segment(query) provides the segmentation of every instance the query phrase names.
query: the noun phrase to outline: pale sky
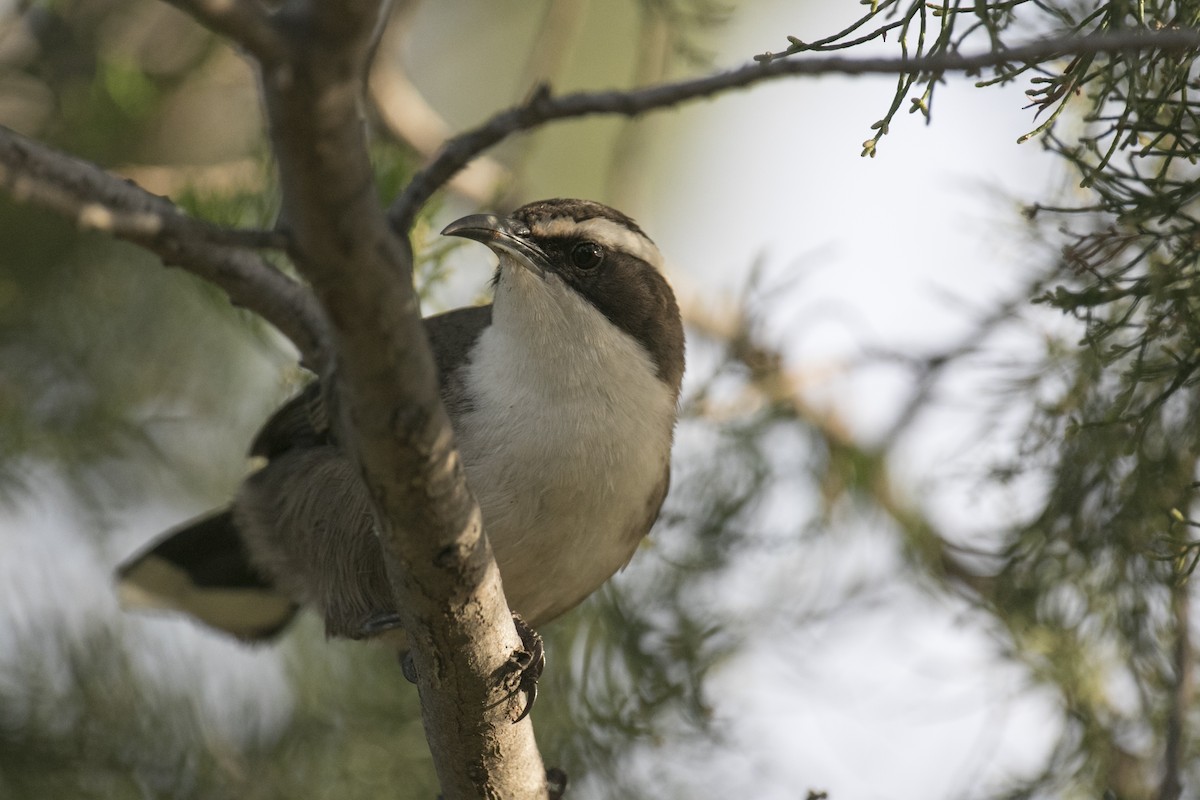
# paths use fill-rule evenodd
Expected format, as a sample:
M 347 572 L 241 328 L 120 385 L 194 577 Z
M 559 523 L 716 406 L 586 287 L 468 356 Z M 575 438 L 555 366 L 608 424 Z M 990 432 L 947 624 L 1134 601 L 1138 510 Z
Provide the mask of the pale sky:
M 676 149 L 659 142 L 650 163 L 664 165 L 647 178 L 658 199 L 646 224 L 671 260 L 712 296 L 738 290 L 750 264 L 761 257 L 768 283 L 801 274 L 764 327 L 800 374 L 815 376 L 809 399 L 823 401 L 864 436 L 878 435 L 897 412 L 901 384 L 885 371 L 848 374 L 866 347 L 887 346 L 918 355 L 953 343 L 973 315 L 1010 296 L 1030 273 L 1035 251 L 1023 243 L 1017 205 L 1060 188 L 1064 179 L 1036 141 L 1018 146 L 1015 140 L 1035 124 L 1020 85 L 979 90 L 958 76 L 937 90 L 932 126 L 902 111 L 873 159 L 860 158 L 861 143 L 893 97 L 893 78 L 841 78 L 779 82 L 680 111 L 670 130 L 691 132 L 686 144 Z M 1002 664 L 987 633 L 961 605 L 940 601 L 902 583 L 888 586 L 881 606 L 790 635 L 786 624 L 764 623 L 757 645 L 720 670 L 710 686 L 733 747 L 680 760 L 670 747 L 642 753 L 637 765 L 648 780 L 663 769 L 692 789 L 692 797 L 796 798 L 808 788 L 828 790 L 832 798 L 945 799 L 984 794 L 989 782 L 1036 769 L 1059 731 L 1050 693 L 1030 687 L 1020 669 Z M 731 577 L 731 593 L 742 595 L 755 585 L 793 585 L 802 598 L 834 572 L 867 573 L 887 585 L 898 565 L 887 533 L 858 532 L 781 563 L 748 562 Z M 916 489 L 968 466 L 963 444 L 984 407 L 970 402 L 980 383 L 967 378 L 954 384 L 958 394 L 907 442 L 896 470 Z M 786 33 L 810 40 L 837 28 L 813 16 L 833 4 L 764 3 L 735 17 L 722 42 L 718 64 L 731 67 L 762 50 L 782 49 Z M 950 529 L 979 530 L 981 510 L 1012 512 L 986 492 L 918 496 Z M 1028 354 L 1027 342 L 1012 336 L 1003 339 L 1011 355 Z

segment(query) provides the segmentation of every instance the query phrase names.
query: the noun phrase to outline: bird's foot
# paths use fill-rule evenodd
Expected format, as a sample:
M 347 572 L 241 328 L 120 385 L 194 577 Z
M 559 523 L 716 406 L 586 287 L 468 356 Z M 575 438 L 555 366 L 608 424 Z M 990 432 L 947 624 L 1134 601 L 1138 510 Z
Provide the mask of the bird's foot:
M 542 637 L 517 614 L 512 613 L 514 624 L 522 642 L 522 649 L 513 653 L 510 657 L 510 668 L 513 673 L 519 675 L 514 692 L 524 692 L 526 696 L 526 703 L 520 714 L 513 721 L 514 725 L 529 715 L 536 701 L 538 693 L 538 681 L 544 671 L 545 663 L 545 652 Z
M 418 679 L 418 675 L 415 663 L 413 659 L 411 651 L 406 651 L 399 656 L 402 673 L 406 679 L 412 684 L 417 684 Z
M 513 621 L 522 643 L 522 649 L 510 655 L 509 669 L 512 674 L 519 675 L 513 692 L 524 692 L 527 699 L 523 709 L 513 722 L 518 723 L 530 714 L 538 695 L 538 681 L 545 668 L 545 653 L 542 637 L 517 614 L 513 613 Z M 358 631 L 359 638 L 372 638 L 401 627 L 400 616 L 391 611 L 374 613 L 364 621 Z M 410 652 L 405 652 L 400 659 L 404 676 L 412 683 L 417 683 L 416 669 Z

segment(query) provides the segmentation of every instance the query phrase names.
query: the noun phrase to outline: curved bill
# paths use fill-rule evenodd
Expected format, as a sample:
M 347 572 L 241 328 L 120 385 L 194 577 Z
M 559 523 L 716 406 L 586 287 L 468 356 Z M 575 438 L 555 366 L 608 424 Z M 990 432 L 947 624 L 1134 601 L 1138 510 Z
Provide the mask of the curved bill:
M 441 233 L 446 236 L 457 236 L 474 240 L 486 245 L 499 255 L 503 252 L 512 256 L 516 262 L 543 278 L 550 265 L 546 253 L 528 238 L 530 234 L 528 227 L 518 221 L 490 214 L 478 214 L 464 217 L 449 224 Z

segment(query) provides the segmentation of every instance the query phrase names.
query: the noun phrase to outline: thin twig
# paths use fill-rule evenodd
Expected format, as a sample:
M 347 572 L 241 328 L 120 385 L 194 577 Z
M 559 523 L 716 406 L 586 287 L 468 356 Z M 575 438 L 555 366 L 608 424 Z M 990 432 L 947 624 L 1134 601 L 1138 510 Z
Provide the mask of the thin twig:
M 1038 62 L 1065 55 L 1093 54 L 1133 49 L 1183 50 L 1200 47 L 1200 29 L 1176 29 L 1153 32 L 1132 31 L 1083 37 L 1075 36 L 1046 39 L 1003 50 L 968 56 L 945 52 L 920 58 L 880 58 L 858 59 L 835 56 L 816 58 L 786 58 L 767 63 L 755 63 L 713 75 L 627 91 L 582 92 L 554 97 L 545 85 L 523 104 L 496 114 L 480 126 L 451 139 L 436 158 L 419 172 L 392 204 L 388 216 L 396 230 L 403 233 L 410 228 L 419 210 L 444 183 L 481 153 L 514 134 L 554 121 L 598 114 L 637 115 L 783 77 L 806 75 L 849 75 L 964 72 L 970 74 L 986 68 L 1020 62 Z

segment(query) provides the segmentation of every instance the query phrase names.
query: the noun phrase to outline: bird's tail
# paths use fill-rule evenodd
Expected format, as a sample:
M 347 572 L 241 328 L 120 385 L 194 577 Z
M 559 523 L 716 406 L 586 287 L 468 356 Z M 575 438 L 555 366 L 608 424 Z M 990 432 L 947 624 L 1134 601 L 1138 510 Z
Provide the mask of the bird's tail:
M 122 606 L 128 609 L 157 609 L 183 612 L 208 625 L 245 641 L 262 641 L 275 636 L 290 622 L 298 606 L 279 591 L 254 567 L 229 508 L 201 516 L 167 532 L 141 552 L 125 562 L 117 570 L 117 593 Z

